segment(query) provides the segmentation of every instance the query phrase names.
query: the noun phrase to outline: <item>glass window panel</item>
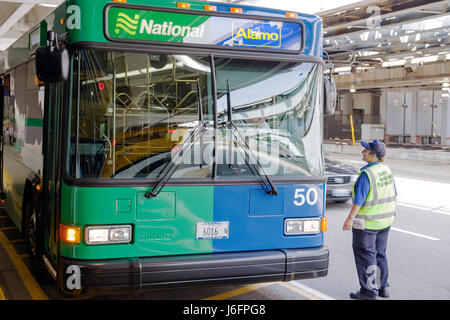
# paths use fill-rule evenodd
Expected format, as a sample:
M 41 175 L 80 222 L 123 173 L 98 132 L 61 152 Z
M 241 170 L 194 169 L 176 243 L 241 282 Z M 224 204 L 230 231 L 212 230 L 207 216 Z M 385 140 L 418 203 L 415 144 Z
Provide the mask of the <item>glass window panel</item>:
M 199 87 L 205 118 L 211 108 L 210 70 L 207 57 L 199 57 L 164 55 L 159 55 L 81 50 L 74 62 L 74 100 L 72 106 L 69 171 L 72 176 L 78 178 L 118 178 L 122 179 L 143 178 L 157 178 L 176 150 L 178 145 L 182 145 L 192 128 L 198 126 L 199 114 Z M 79 100 L 77 83 L 78 76 L 80 85 Z
M 159 55 L 88 50 L 81 50 L 74 56 L 73 71 L 73 97 L 71 114 L 68 171 L 71 176 L 80 179 L 90 178 L 111 179 L 160 179 L 173 170 L 172 178 L 211 178 L 215 159 L 218 178 L 225 179 L 253 178 L 263 175 L 282 177 L 323 175 L 321 148 L 321 117 L 322 67 L 314 63 L 263 61 L 225 58 L 215 58 L 218 129 L 214 130 L 212 105 L 211 72 L 208 56 Z M 228 122 L 228 112 L 231 108 L 233 121 Z
M 321 160 L 320 153 L 306 151 L 305 141 L 310 141 L 312 136 L 316 148 L 321 144 L 319 127 L 314 127 L 314 132 L 309 134 L 314 116 L 319 120 L 320 113 L 316 112 L 320 103 L 321 81 L 321 67 L 312 63 L 293 63 L 270 61 L 252 61 L 236 59 L 216 59 L 219 121 L 222 123 L 228 120 L 228 104 L 232 109 L 232 121 L 235 126 L 234 131 L 222 124 L 218 136 L 218 176 L 240 178 L 256 174 L 256 169 L 261 174 L 272 176 L 290 176 L 295 175 L 308 176 L 321 174 Z

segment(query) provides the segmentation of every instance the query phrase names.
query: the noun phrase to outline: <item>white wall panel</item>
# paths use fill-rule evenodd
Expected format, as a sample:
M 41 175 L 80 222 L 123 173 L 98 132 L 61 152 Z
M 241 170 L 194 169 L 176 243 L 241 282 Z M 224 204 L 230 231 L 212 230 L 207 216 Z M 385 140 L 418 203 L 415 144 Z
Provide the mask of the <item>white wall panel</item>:
M 412 98 L 413 94 L 412 92 L 388 92 L 386 102 L 387 107 L 386 112 L 386 135 L 403 135 L 403 126 L 405 126 L 405 135 L 411 135 L 412 128 L 413 100 Z M 408 106 L 404 111 L 403 105 Z M 405 121 L 403 120 L 405 115 Z

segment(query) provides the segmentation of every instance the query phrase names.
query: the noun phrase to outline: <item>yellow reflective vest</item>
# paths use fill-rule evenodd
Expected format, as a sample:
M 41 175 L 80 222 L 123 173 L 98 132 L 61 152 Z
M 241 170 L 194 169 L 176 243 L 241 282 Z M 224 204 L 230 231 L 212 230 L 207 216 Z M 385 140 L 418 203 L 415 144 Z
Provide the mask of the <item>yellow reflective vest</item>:
M 360 172 L 359 175 L 366 172 L 370 182 L 370 189 L 364 204 L 360 209 L 355 218 L 364 221 L 364 229 L 376 230 L 380 230 L 388 227 L 392 225 L 396 212 L 396 198 L 394 180 L 393 176 L 389 168 L 385 165 L 380 163 L 368 167 Z M 355 187 L 353 190 L 353 198 L 355 194 Z

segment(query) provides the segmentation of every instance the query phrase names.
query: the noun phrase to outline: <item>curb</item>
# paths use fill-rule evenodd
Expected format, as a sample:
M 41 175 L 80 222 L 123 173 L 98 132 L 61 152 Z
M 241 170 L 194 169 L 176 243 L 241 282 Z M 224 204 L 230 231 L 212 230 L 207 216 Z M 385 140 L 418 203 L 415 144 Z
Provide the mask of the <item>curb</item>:
M 386 156 L 393 159 L 408 160 L 412 160 L 431 161 L 450 164 L 450 152 L 438 150 L 431 151 L 427 150 L 409 149 L 391 148 L 390 149 L 388 145 Z M 361 154 L 362 148 L 358 142 L 355 146 L 351 145 L 343 144 L 336 144 L 324 143 L 324 151 L 332 153 L 353 154 Z

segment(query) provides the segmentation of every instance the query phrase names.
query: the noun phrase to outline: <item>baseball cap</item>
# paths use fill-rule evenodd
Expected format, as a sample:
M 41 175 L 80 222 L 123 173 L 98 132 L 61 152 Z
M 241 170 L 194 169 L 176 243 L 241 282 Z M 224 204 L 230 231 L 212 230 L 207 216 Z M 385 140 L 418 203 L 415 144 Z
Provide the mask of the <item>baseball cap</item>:
M 361 145 L 366 149 L 367 149 L 376 155 L 379 159 L 385 156 L 385 153 L 386 151 L 384 143 L 380 142 L 380 141 L 376 139 L 371 142 L 361 141 Z

